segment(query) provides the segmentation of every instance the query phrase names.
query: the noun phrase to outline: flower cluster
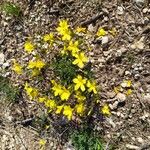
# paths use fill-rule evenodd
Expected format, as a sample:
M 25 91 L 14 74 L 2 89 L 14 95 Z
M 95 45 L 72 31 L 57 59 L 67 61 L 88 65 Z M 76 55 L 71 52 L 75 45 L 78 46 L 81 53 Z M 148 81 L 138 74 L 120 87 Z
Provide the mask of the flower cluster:
M 98 93 L 96 82 L 91 74 L 92 74 L 90 67 L 87 67 L 89 62 L 87 55 L 87 51 L 89 48 L 84 42 L 84 36 L 86 32 L 86 28 L 78 27 L 74 30 L 68 24 L 67 20 L 61 20 L 55 32 L 46 34 L 42 38 L 40 44 L 48 44 L 49 45 L 45 51 L 45 53 L 42 53 L 42 45 L 40 50 L 39 47 L 39 43 L 34 43 L 31 39 L 26 41 L 24 45 L 25 54 L 28 58 L 24 64 L 25 65 L 20 65 L 16 60 L 13 62 L 13 66 L 12 70 L 16 72 L 19 75 L 23 75 L 28 78 L 28 82 L 24 81 L 24 91 L 28 96 L 30 100 L 34 100 L 42 104 L 47 108 L 48 112 L 56 115 L 65 116 L 69 121 L 76 117 L 84 117 L 88 115 L 91 108 L 88 107 L 93 107 L 96 102 L 95 98 Z M 106 114 L 110 114 L 108 106 L 103 106 L 102 113 Z M 60 50 L 50 61 L 51 54 L 49 49 L 57 51 Z M 105 31 L 101 29 L 98 34 L 104 36 Z M 50 73 L 52 67 L 54 74 Z M 57 56 L 60 59 L 55 60 Z

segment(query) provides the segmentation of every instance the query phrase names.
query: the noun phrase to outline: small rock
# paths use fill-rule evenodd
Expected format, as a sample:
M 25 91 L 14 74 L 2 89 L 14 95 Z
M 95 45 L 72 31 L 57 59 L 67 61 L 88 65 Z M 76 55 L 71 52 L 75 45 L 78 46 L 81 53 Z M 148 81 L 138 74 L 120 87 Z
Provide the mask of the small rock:
M 118 15 L 122 15 L 124 12 L 123 7 L 119 6 L 117 8 L 117 13 Z
M 102 42 L 102 44 L 106 44 L 110 41 L 109 40 L 108 36 L 105 36 L 101 38 Z
M 139 150 L 139 147 L 134 145 L 128 144 L 126 144 L 126 148 L 130 149 L 131 150 Z
M 116 114 L 118 117 L 121 116 L 121 112 L 117 112 Z
M 134 80 L 138 80 L 140 78 L 140 74 L 135 74 L 134 78 L 136 79 Z
M 115 101 L 114 103 L 109 105 L 110 109 L 112 110 L 117 109 L 119 102 L 120 101 Z
M 52 141 L 51 140 L 50 147 L 53 147 L 54 146 L 54 142 Z
M 135 48 L 142 50 L 144 48 L 144 44 L 143 39 L 140 39 L 140 40 L 131 45 L 132 50 L 133 49 L 137 49 Z
M 104 63 L 105 61 L 105 59 L 103 58 L 98 58 L 98 60 L 97 61 L 101 63 Z
M 126 95 L 122 93 L 118 93 L 116 96 L 116 98 L 122 102 L 124 102 L 126 99 Z
M 3 62 L 3 68 L 5 68 L 10 66 L 9 62 L 5 62 L 4 64 Z
M 134 0 L 135 3 L 139 6 L 143 5 L 145 1 L 146 0 Z
M 147 13 L 148 12 L 148 8 L 144 8 L 143 11 L 143 13 Z
M 141 137 L 137 137 L 137 141 L 142 144 L 143 142 L 144 144 L 144 141 Z
M 94 52 L 89 52 L 90 57 L 91 56 L 94 56 Z
M 88 31 L 93 32 L 94 32 L 95 29 L 91 23 L 88 27 Z
M 4 77 L 8 77 L 11 73 L 10 72 L 6 72 L 3 76 Z
M 122 48 L 118 50 L 117 51 L 116 56 L 121 57 L 119 56 L 123 56 L 121 55 L 127 51 L 127 49 L 126 48 Z
M 2 65 L 3 64 L 5 59 L 5 55 L 2 53 L 0 53 L 0 65 Z
M 16 26 L 16 30 L 18 31 L 22 30 L 22 26 Z
M 125 75 L 131 75 L 131 72 L 129 71 L 125 71 Z
M 116 93 L 112 91 L 113 92 L 107 92 L 107 96 L 110 98 L 114 98 L 116 95 Z
M 107 57 L 108 56 L 110 52 L 108 51 L 103 51 L 104 56 Z

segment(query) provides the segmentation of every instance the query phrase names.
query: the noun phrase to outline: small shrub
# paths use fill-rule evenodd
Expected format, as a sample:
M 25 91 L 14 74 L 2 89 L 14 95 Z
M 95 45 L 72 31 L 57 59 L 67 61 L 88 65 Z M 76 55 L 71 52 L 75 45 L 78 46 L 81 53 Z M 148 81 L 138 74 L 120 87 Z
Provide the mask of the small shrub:
M 72 143 L 76 150 L 104 150 L 103 147 L 103 146 L 102 142 L 101 142 L 99 137 L 95 135 L 94 134 L 90 129 L 83 129 L 79 131 L 75 131 L 72 135 L 71 138 Z
M 19 16 L 21 12 L 20 7 L 13 3 L 8 2 L 4 2 L 0 7 L 2 11 L 3 11 L 8 15 L 10 15 L 18 17 Z
M 0 93 L 5 94 L 7 99 L 8 100 L 14 102 L 16 102 L 18 99 L 19 92 L 17 88 L 11 85 L 10 81 L 8 79 L 1 76 L 0 77 Z
M 94 97 L 98 97 L 98 87 L 94 78 L 93 73 L 91 69 L 91 65 L 90 61 L 88 57 L 88 52 L 90 48 L 87 40 L 85 37 L 88 35 L 85 28 L 77 27 L 77 29 L 71 28 L 67 20 L 60 20 L 57 28 L 49 33 L 44 35 L 42 39 L 36 43 L 33 43 L 34 39 L 30 38 L 26 41 L 24 45 L 25 55 L 18 59 L 13 61 L 12 71 L 14 71 L 18 77 L 18 80 L 25 78 L 27 82 L 23 81 L 19 82 L 24 84 L 24 91 L 28 96 L 30 100 L 34 100 L 43 105 L 47 108 L 47 113 L 53 115 L 56 119 L 60 117 L 68 119 L 68 121 L 77 120 L 85 120 L 89 115 L 97 103 L 97 99 Z M 24 56 L 28 57 L 27 61 L 24 61 Z M 103 36 L 105 35 L 99 32 L 99 36 Z
M 74 79 L 77 74 L 77 68 L 76 66 L 72 64 L 73 58 L 74 57 L 69 57 L 66 55 L 65 55 L 62 57 L 61 55 L 57 55 L 59 56 L 56 56 L 53 62 L 53 64 L 54 72 L 55 72 L 57 76 L 59 76 L 62 83 L 70 84 L 70 82 L 71 84 L 73 77 Z

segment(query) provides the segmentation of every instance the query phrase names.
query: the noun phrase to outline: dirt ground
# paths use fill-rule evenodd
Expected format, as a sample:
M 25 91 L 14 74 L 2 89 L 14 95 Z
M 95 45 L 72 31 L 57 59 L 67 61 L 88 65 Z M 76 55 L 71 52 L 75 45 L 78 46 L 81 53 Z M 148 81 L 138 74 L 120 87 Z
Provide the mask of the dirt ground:
M 19 20 L 9 17 L 2 12 L 0 14 L 0 51 L 5 55 L 5 59 L 4 63 L 9 65 L 10 59 L 15 58 L 22 49 L 25 39 L 29 36 L 35 36 L 39 34 L 42 35 L 52 30 L 50 29 L 58 24 L 59 19 L 66 18 L 71 22 L 71 26 L 75 26 L 80 25 L 85 27 L 93 33 L 96 33 L 99 27 L 103 27 L 107 29 L 115 28 L 118 34 L 113 38 L 108 37 L 108 40 L 100 41 L 100 42 L 93 36 L 90 41 L 91 43 L 92 49 L 89 53 L 95 75 L 98 85 L 100 88 L 100 99 L 101 103 L 108 103 L 111 109 L 112 115 L 103 122 L 96 122 L 96 127 L 103 132 L 103 138 L 106 144 L 104 150 L 108 150 L 110 145 L 113 145 L 115 150 L 150 150 L 150 14 L 150 6 L 149 1 L 127 0 L 55 0 L 14 0 L 14 2 L 20 6 L 22 11 L 22 19 Z M 26 101 L 25 103 L 21 101 L 17 104 L 5 103 L 3 95 L 1 93 L 0 98 L 0 150 L 36 150 L 40 149 L 38 142 L 42 135 L 40 135 L 36 132 L 36 128 L 32 128 L 31 126 L 24 126 L 21 121 L 34 117 L 34 110 L 36 113 L 36 107 L 34 101 L 33 103 Z M 47 140 L 46 146 L 46 150 L 55 149 L 66 150 L 73 149 L 69 142 L 62 146 L 60 143 L 59 139 L 51 137 L 44 133 L 42 133 Z M 114 92 L 114 88 L 121 84 L 125 80 L 132 80 L 132 94 L 128 96 L 124 94 L 117 94 Z M 8 71 L 5 75 L 11 77 Z

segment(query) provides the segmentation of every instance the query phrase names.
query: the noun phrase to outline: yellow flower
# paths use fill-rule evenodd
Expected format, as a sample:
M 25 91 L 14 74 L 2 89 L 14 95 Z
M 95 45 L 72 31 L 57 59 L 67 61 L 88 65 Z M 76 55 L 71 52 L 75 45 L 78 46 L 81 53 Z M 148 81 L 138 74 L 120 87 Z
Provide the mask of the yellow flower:
M 79 53 L 79 47 L 78 49 L 79 42 L 77 41 L 76 40 L 73 44 L 73 41 L 70 41 L 69 44 L 68 48 L 67 48 L 70 52 L 71 50 L 71 52 L 74 57 L 74 53 L 75 55 L 78 51 Z
M 75 31 L 75 32 L 80 33 L 85 33 L 86 32 L 86 28 L 81 27 L 77 27 Z
M 44 35 L 43 40 L 46 42 L 50 42 L 51 44 L 54 40 L 54 36 L 53 33 L 48 34 Z
M 37 61 L 30 61 L 28 65 L 28 68 L 31 69 L 36 68 L 40 70 L 41 69 L 45 66 L 45 63 L 44 62 L 40 60 L 35 60 Z
M 97 94 L 96 86 L 96 82 L 90 82 L 88 79 L 87 83 L 88 91 L 91 92 L 93 91 L 94 94 Z
M 57 108 L 56 107 L 56 105 L 55 100 L 51 100 L 49 99 L 45 101 L 45 106 L 51 109 Z
M 32 87 L 27 84 L 29 83 L 25 83 L 25 85 L 24 89 L 25 89 L 27 94 L 30 98 L 31 100 L 37 97 L 38 95 L 38 90 L 37 89 Z
M 71 120 L 72 118 L 73 113 L 73 109 L 69 106 L 64 106 L 63 114 L 69 119 L 67 120 Z
M 132 90 L 130 89 L 129 88 L 126 92 L 126 94 L 127 96 L 132 94 Z
M 32 69 L 32 77 L 38 76 L 40 73 L 40 71 L 39 70 L 35 68 L 36 69 Z
M 44 67 L 45 65 L 46 64 L 42 61 L 38 60 L 36 62 L 36 68 L 40 69 Z
M 68 98 L 69 98 L 71 94 L 69 90 L 68 90 L 64 87 L 59 84 L 58 84 L 53 80 L 51 81 L 53 85 L 52 90 L 54 91 L 54 95 L 57 96 L 59 95 L 62 101 L 63 100 L 68 100 Z
M 66 30 L 68 30 L 69 27 L 68 22 L 67 20 L 60 20 L 59 23 L 59 25 L 56 30 L 62 35 L 63 35 Z
M 129 87 L 127 88 L 131 87 L 132 83 L 131 80 L 124 80 L 121 84 L 122 87 Z
M 26 52 L 27 51 L 29 53 L 30 53 L 34 50 L 34 46 L 30 41 L 26 41 L 24 47 Z
M 66 31 L 66 33 L 65 31 L 62 37 L 62 40 L 64 41 L 67 40 L 65 41 L 70 41 L 71 39 L 71 32 L 70 31 Z
M 88 58 L 85 56 L 83 52 L 80 53 L 73 56 L 76 58 L 73 62 L 74 65 L 78 65 L 79 68 L 83 68 L 84 67 L 84 63 L 88 62 Z
M 73 79 L 74 84 L 75 82 L 75 88 L 74 86 L 75 90 L 78 90 L 80 87 L 81 91 L 85 91 L 85 86 L 87 78 L 86 80 L 86 78 L 82 78 L 81 74 L 80 76 L 79 74 L 77 77 Z
M 62 55 L 67 54 L 67 50 L 68 50 L 66 46 L 64 44 L 63 50 L 62 48 L 61 53 Z
M 82 102 L 87 98 L 85 96 L 81 95 L 82 94 L 78 91 L 76 91 L 75 98 L 77 98 L 77 100 L 80 104 Z
M 36 64 L 37 63 L 33 61 L 29 61 L 28 66 L 29 69 L 31 69 L 35 68 Z
M 79 103 L 81 104 L 77 104 L 75 107 L 76 110 L 78 114 L 82 115 L 84 113 L 85 107 L 83 103 Z
M 107 104 L 105 104 L 102 108 L 102 113 L 105 115 L 110 115 L 111 113 L 109 108 Z
M 54 95 L 57 96 L 62 94 L 62 86 L 59 84 L 58 84 L 53 80 L 51 81 L 53 85 L 52 90 L 54 91 Z
M 39 97 L 38 100 L 38 102 L 42 103 L 46 101 L 47 99 L 47 97 Z
M 64 87 L 63 86 L 62 91 L 60 94 L 61 100 L 68 100 L 68 98 L 69 98 L 71 94 L 69 90 L 68 90 Z
M 97 36 L 101 37 L 106 35 L 107 33 L 103 28 L 99 28 L 98 33 L 97 31 Z
M 67 20 L 61 20 L 59 23 L 59 25 L 56 30 L 58 31 L 58 33 L 62 35 L 62 40 L 68 40 L 68 42 L 71 38 L 71 31 L 69 30 L 69 26 Z
M 22 74 L 23 73 L 22 66 L 17 63 L 14 61 L 14 63 L 12 69 L 14 71 L 18 74 Z
M 46 140 L 44 139 L 40 139 L 39 144 L 43 146 L 44 145 L 46 144 Z
M 61 106 L 57 106 L 56 111 L 55 113 L 58 114 L 60 114 L 64 106 L 65 105 L 59 105 Z

